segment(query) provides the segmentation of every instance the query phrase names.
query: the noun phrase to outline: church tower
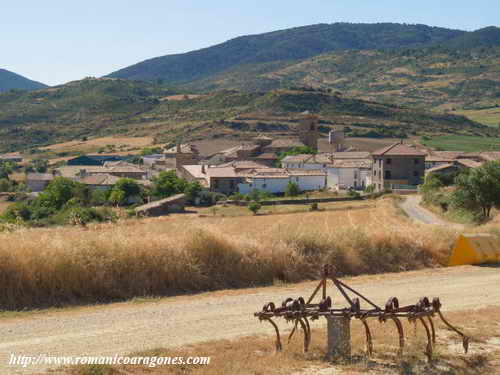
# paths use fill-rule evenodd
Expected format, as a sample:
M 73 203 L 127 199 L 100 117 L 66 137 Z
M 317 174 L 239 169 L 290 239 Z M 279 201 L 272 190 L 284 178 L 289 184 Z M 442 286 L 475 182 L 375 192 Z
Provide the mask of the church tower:
M 299 135 L 299 140 L 304 144 L 314 150 L 318 152 L 319 129 L 318 131 L 319 121 L 319 117 L 308 112 L 304 112 L 302 118 L 300 119 L 298 131 Z

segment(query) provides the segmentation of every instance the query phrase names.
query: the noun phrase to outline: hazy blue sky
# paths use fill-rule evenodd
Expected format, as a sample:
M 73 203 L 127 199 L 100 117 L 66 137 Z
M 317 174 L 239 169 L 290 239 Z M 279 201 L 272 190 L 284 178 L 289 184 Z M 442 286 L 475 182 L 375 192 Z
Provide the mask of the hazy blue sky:
M 209 46 L 242 35 L 254 34 L 297 26 L 319 23 L 348 22 L 387 22 L 418 23 L 467 30 L 474 30 L 489 25 L 500 26 L 500 0 L 341 0 L 181 0 L 98 0 L 73 1 L 69 0 L 25 0 L 21 1 L 3 1 L 0 10 L 1 59 L 0 67 L 48 84 L 57 84 L 90 76 L 101 76 L 118 69 L 152 57 L 184 52 Z

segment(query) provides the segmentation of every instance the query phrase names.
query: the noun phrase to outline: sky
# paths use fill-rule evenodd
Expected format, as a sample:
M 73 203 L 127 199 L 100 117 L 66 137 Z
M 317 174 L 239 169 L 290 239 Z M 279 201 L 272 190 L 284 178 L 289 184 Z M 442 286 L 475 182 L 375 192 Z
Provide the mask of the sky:
M 320 0 L 181 0 L 87 0 L 83 1 L 53 0 L 24 0 L 20 1 L 4 1 L 0 9 L 0 67 L 50 85 L 60 84 L 90 76 L 99 77 L 149 58 L 170 54 L 186 52 L 220 43 L 238 36 L 253 34 L 319 23 L 349 22 L 358 23 L 393 22 L 430 25 L 471 31 L 487 26 L 500 26 L 500 0 Z

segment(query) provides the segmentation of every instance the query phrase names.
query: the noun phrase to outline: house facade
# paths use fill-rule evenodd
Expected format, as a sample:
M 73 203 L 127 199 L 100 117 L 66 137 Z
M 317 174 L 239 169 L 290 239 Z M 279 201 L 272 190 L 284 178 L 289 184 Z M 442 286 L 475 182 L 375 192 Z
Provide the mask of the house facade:
M 372 163 L 369 152 L 336 152 L 332 153 L 325 153 L 313 155 L 296 155 L 288 156 L 282 160 L 282 167 L 292 170 L 294 169 L 317 170 L 325 172 L 327 177 L 325 185 L 329 188 L 340 188 L 345 189 L 349 188 L 362 189 L 371 184 L 371 171 Z
M 372 173 L 372 182 L 375 186 L 375 191 L 382 191 L 386 189 L 394 189 L 416 187 L 423 182 L 425 170 L 425 158 L 426 154 L 402 143 L 395 143 L 372 153 L 373 162 Z

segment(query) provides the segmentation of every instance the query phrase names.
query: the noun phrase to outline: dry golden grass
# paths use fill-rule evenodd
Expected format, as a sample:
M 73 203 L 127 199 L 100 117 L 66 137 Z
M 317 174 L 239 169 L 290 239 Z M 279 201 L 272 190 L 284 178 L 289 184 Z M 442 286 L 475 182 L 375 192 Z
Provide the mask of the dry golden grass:
M 89 139 L 86 141 L 73 141 L 51 145 L 40 148 L 45 151 L 62 152 L 94 152 L 99 148 L 109 145 L 114 145 L 117 150 L 122 152 L 126 150 L 139 149 L 153 145 L 153 137 L 102 137 L 100 138 Z
M 90 375 L 187 374 L 225 375 L 242 374 L 294 374 L 313 375 L 324 369 L 329 369 L 321 373 L 362 374 L 368 373 L 381 374 L 471 374 L 498 373 L 500 364 L 500 343 L 496 343 L 500 335 L 500 327 L 497 323 L 500 313 L 500 309 L 492 307 L 474 311 L 455 312 L 445 315 L 456 325 L 463 328 L 472 338 L 469 354 L 463 354 L 460 340 L 441 323 L 439 319 L 435 319 L 437 334 L 437 344 L 435 345 L 433 363 L 429 365 L 424 354 L 426 342 L 425 334 L 421 326 L 417 328 L 412 324 L 403 321 L 406 337 L 406 344 L 403 357 L 397 357 L 397 331 L 391 323 L 380 324 L 375 321 L 370 323 L 374 340 L 374 355 L 370 358 L 366 357 L 364 329 L 358 321 L 354 320 L 351 326 L 353 359 L 349 362 L 332 364 L 325 360 L 326 352 L 326 337 L 324 329 L 313 329 L 312 344 L 309 353 L 302 353 L 302 334 L 297 334 L 289 345 L 285 345 L 283 353 L 274 353 L 274 337 L 246 337 L 233 340 L 222 340 L 187 346 L 181 349 L 161 349 L 133 354 L 133 356 L 170 356 L 174 357 L 207 356 L 211 358 L 209 366 L 179 366 L 174 365 L 151 368 L 143 366 L 84 366 L 61 369 L 54 374 L 63 375 Z
M 421 268 L 435 264 L 447 256 L 456 234 L 453 230 L 416 225 L 399 215 L 390 199 L 380 199 L 371 207 L 354 210 L 315 212 L 296 214 L 227 218 L 208 218 L 184 217 L 124 221 L 119 224 L 94 225 L 85 228 L 73 227 L 42 229 L 21 229 L 0 234 L 0 283 L 4 292 L 0 294 L 0 309 L 6 310 L 113 301 L 145 296 L 166 296 L 192 292 L 268 285 L 278 281 L 295 282 L 316 278 L 318 266 L 327 263 L 335 264 L 343 275 L 390 272 Z

